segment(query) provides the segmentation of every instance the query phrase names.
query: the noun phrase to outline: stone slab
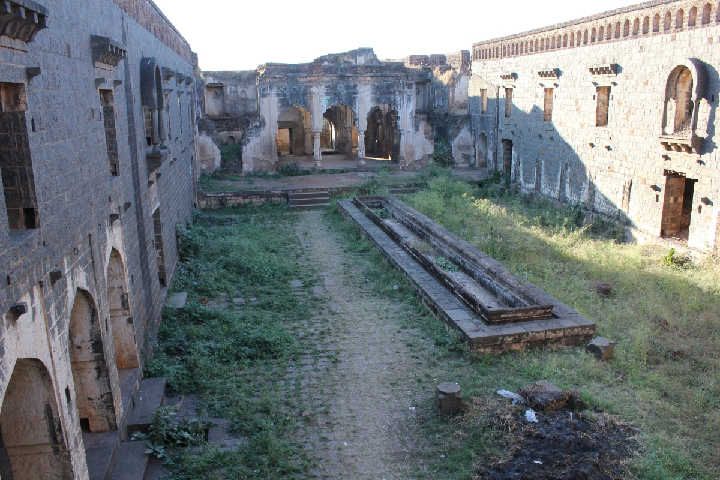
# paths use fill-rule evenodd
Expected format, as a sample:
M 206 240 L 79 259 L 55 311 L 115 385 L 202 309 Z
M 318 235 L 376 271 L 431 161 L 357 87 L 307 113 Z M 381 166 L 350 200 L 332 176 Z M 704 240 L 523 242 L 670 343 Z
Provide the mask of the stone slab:
M 145 441 L 139 441 L 135 442 L 123 442 L 120 446 L 116 466 L 111 475 L 110 480 L 144 480 L 147 468 L 149 457 L 145 452 L 147 447 Z
M 148 378 L 143 380 L 135 397 L 135 407 L 129 418 L 128 423 L 127 431 L 131 434 L 136 431 L 146 432 L 152 423 L 156 409 L 165 404 L 165 391 L 166 379 L 162 377 L 156 378 Z

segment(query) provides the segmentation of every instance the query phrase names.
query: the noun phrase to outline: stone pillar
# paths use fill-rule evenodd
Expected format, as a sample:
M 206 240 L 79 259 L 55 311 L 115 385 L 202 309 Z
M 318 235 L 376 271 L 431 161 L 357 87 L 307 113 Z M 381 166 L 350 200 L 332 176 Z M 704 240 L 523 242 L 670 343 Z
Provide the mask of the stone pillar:
M 158 109 L 157 114 L 158 128 L 160 140 L 160 148 L 164 149 L 168 148 L 167 143 L 167 131 L 163 113 L 163 109 Z
M 157 109 L 150 110 L 151 116 L 151 133 L 152 143 L 153 147 L 157 147 L 160 143 L 160 138 L 158 129 L 159 123 L 159 118 Z
M 441 413 L 447 415 L 452 415 L 458 412 L 462 407 L 462 397 L 461 388 L 457 383 L 449 382 L 445 382 L 438 385 L 436 389 L 435 404 L 436 409 Z
M 314 142 L 313 143 L 314 160 L 315 160 L 314 164 L 314 168 L 318 169 L 322 168 L 321 139 L 320 141 L 321 131 L 313 131 Z
M 358 130 L 358 157 L 359 161 L 357 167 L 365 167 L 365 130 Z

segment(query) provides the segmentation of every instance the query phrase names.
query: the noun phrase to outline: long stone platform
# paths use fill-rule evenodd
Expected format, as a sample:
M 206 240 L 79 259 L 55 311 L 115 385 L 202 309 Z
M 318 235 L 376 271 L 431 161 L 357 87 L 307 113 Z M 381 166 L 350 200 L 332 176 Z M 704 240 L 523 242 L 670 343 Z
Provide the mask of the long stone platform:
M 502 265 L 400 200 L 388 197 L 365 196 L 338 202 L 341 213 L 359 226 L 367 238 L 374 242 L 393 266 L 406 275 L 426 305 L 450 327 L 458 330 L 473 352 L 500 353 L 509 350 L 523 350 L 529 348 L 575 346 L 592 338 L 595 332 L 595 324 L 571 308 L 529 282 L 521 283 Z

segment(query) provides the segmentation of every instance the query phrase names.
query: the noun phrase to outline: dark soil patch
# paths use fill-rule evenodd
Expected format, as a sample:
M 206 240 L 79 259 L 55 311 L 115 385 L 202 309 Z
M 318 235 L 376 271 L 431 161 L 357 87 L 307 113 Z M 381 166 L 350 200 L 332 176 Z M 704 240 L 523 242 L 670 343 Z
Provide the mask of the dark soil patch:
M 578 480 L 610 480 L 627 478 L 628 473 L 624 461 L 639 447 L 632 437 L 638 433 L 637 429 L 613 416 L 598 412 L 584 411 L 573 412 L 565 410 L 537 413 L 537 423 L 526 421 L 524 406 L 511 406 L 495 410 L 496 416 L 488 419 L 505 432 L 499 439 L 505 454 L 502 458 L 490 458 L 476 472 L 475 480 Z M 474 409 L 483 410 L 483 401 L 475 398 L 470 407 L 470 412 Z

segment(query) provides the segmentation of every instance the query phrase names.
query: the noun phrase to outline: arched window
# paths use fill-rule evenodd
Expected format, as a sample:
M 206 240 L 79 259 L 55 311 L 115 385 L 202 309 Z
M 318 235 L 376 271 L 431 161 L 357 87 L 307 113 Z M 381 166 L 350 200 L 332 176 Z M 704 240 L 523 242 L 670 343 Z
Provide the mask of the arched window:
M 702 25 L 706 25 L 710 22 L 710 18 L 711 12 L 712 7 L 710 3 L 707 3 L 703 8 L 702 17 L 701 21 Z
M 551 49 L 555 49 L 556 47 L 555 37 L 553 36 L 551 40 Z
M 643 33 L 644 35 L 649 33 L 650 29 L 650 20 L 649 16 L 645 16 L 643 22 Z
M 671 18 L 671 14 L 668 10 L 668 12 L 666 12 L 664 22 L 664 30 L 670 30 L 671 26 L 672 19 Z
M 696 25 L 697 13 L 697 7 L 693 6 L 690 10 L 689 12 L 688 21 L 688 27 L 693 27 Z
M 633 36 L 635 36 L 639 34 L 640 25 L 640 21 L 638 17 L 634 20 L 633 27 Z
M 586 30 L 584 31 L 583 40 L 583 44 L 587 44 L 588 42 L 588 30 Z
M 676 24 L 674 28 L 679 29 L 683 28 L 684 24 L 684 11 L 683 9 L 679 9 L 677 13 L 676 20 Z
M 563 37 L 563 47 L 567 47 L 568 45 L 568 36 L 566 33 Z
M 603 41 L 604 37 L 604 26 L 600 26 L 598 30 L 598 41 Z
M 630 30 L 630 24 L 629 20 L 626 20 L 624 23 L 623 32 L 623 36 L 625 37 L 629 36 Z
M 596 40 L 596 34 L 597 36 L 596 28 L 593 27 L 591 31 L 591 43 L 594 43 Z
M 653 23 L 653 27 L 652 31 L 655 32 L 659 32 L 660 28 L 660 15 L 658 14 L 657 13 L 654 17 Z
M 617 22 L 615 28 L 615 38 L 620 38 L 621 32 L 621 23 L 619 22 Z
M 692 133 L 692 124 L 693 114 L 695 106 L 693 96 L 694 81 L 692 71 L 685 65 L 679 65 L 673 69 L 668 78 L 666 88 L 664 118 L 663 119 L 663 133 L 669 135 L 690 136 Z

